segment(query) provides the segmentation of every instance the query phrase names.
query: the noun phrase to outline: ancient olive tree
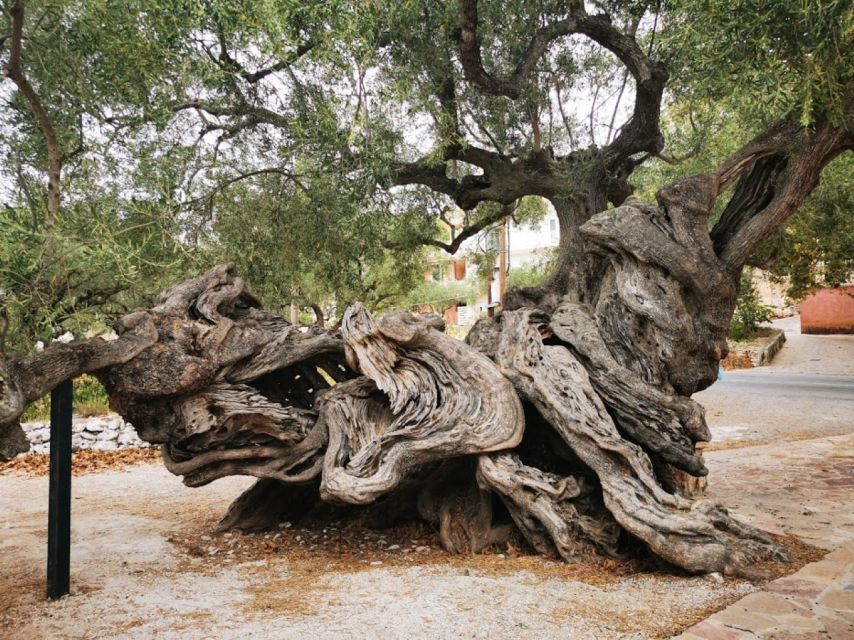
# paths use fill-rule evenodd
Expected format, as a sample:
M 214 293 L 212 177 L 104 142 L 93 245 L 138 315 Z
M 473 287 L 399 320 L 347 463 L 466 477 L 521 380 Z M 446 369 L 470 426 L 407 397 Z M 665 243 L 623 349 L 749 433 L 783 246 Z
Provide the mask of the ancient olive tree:
M 514 203 L 529 195 L 549 200 L 560 220 L 560 251 L 554 271 L 542 286 L 509 292 L 500 316 L 481 320 L 463 343 L 444 335 L 439 318 L 397 312 L 375 318 L 359 303 L 346 309 L 339 330 L 298 327 L 264 311 L 230 264 L 165 290 L 152 308 L 123 317 L 118 339 L 60 346 L 0 364 L 0 424 L 13 425 L 26 404 L 70 376 L 93 371 L 106 386 L 114 409 L 134 424 L 143 439 L 161 444 L 165 466 L 194 487 L 231 473 L 257 476 L 259 482 L 234 504 L 224 523 L 231 526 L 260 526 L 304 512 L 319 500 L 355 505 L 379 504 L 387 516 L 415 513 L 436 525 L 449 551 L 476 551 L 517 531 L 540 553 L 556 552 L 568 561 L 592 553 L 618 555 L 639 547 L 690 571 L 746 572 L 755 561 L 783 556 L 775 543 L 693 492 L 707 470 L 697 445 L 710 439 L 702 407 L 689 397 L 715 380 L 743 266 L 760 243 L 791 215 L 815 186 L 824 165 L 852 146 L 850 69 L 833 79 L 832 100 L 814 106 L 794 105 L 713 170 L 665 185 L 651 204 L 633 198 L 628 178 L 639 163 L 664 151 L 660 120 L 668 72 L 653 43 L 656 23 L 616 2 L 590 9 L 582 2 L 492 3 L 462 0 L 456 3 L 404 3 L 363 29 L 351 47 L 309 39 L 301 52 L 261 71 L 248 67 L 221 26 L 211 58 L 231 79 L 232 107 L 197 100 L 192 108 L 230 129 L 292 124 L 275 118 L 257 85 L 272 73 L 284 73 L 306 100 L 335 100 L 330 75 L 355 52 L 369 50 L 375 88 L 359 94 L 359 117 L 346 123 L 352 134 L 329 155 L 330 171 L 365 172 L 372 141 L 380 148 L 368 168 L 410 198 L 413 189 L 427 188 L 471 215 L 447 248 L 511 213 Z M 591 127 L 586 148 L 544 126 L 547 115 L 564 107 L 560 93 L 579 69 L 575 48 L 585 47 L 621 65 L 633 103 L 623 126 Z M 419 150 L 394 133 L 387 88 L 403 86 L 424 117 L 407 120 L 433 147 Z M 678 4 L 660 19 L 676 30 L 689 18 Z M 312 75 L 293 65 L 323 46 Z M 724 208 L 712 229 L 708 223 L 715 203 L 726 193 Z M 376 8 L 368 2 L 350 14 L 356 22 Z

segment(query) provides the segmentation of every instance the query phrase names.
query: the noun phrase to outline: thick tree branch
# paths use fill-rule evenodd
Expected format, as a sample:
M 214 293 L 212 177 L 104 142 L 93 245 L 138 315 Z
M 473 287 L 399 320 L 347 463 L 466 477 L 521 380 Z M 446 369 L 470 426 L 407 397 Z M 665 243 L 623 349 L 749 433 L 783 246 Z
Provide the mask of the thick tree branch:
M 549 149 L 516 159 L 492 151 L 470 146 L 452 146 L 445 149 L 442 163 L 437 163 L 435 159 L 427 157 L 415 162 L 402 164 L 395 168 L 393 180 L 394 185 L 421 184 L 452 197 L 457 205 L 464 210 L 471 210 L 481 202 L 490 201 L 508 205 L 525 195 L 539 195 L 548 197 L 564 186 L 557 175 L 547 169 L 553 158 Z M 447 176 L 446 161 L 457 160 L 483 168 L 482 175 L 469 174 L 458 180 Z
M 505 96 L 514 100 L 520 97 L 523 84 L 552 41 L 575 32 L 576 23 L 573 16 L 538 29 L 511 76 L 505 79 L 499 78 L 487 72 L 483 65 L 480 42 L 477 32 L 479 18 L 478 15 L 477 0 L 460 0 L 460 15 L 461 19 L 459 40 L 460 56 L 466 79 L 487 94 Z
M 421 239 L 418 243 L 423 245 L 434 246 L 443 250 L 450 254 L 455 254 L 466 240 L 476 235 L 483 230 L 513 214 L 516 208 L 515 203 L 497 208 L 492 212 L 484 216 L 472 224 L 464 226 L 453 238 L 451 242 L 448 243 L 432 238 Z
M 461 27 L 459 40 L 460 56 L 466 79 L 487 94 L 505 96 L 514 100 L 520 97 L 524 84 L 551 43 L 560 38 L 574 34 L 582 34 L 613 53 L 622 63 L 635 80 L 635 102 L 633 114 L 607 148 L 610 168 L 616 167 L 627 156 L 644 151 L 657 154 L 663 147 L 664 142 L 659 128 L 661 99 L 668 75 L 662 64 L 648 58 L 632 34 L 625 34 L 613 25 L 608 15 L 588 15 L 582 2 L 569 2 L 569 17 L 549 24 L 537 30 L 509 78 L 499 78 L 489 73 L 483 66 L 480 43 L 477 32 L 478 24 L 477 0 L 460 0 Z
M 772 154 L 753 164 L 752 170 L 742 176 L 722 217 L 712 234 L 720 259 L 732 270 L 740 270 L 760 243 L 772 235 L 797 209 L 818 183 L 821 172 L 828 163 L 845 150 L 854 148 L 854 137 L 844 129 L 826 122 L 819 125 L 812 131 L 801 130 L 793 140 L 785 155 Z
M 60 184 L 63 158 L 61 148 L 54 128 L 43 103 L 24 72 L 22 60 L 24 13 L 24 0 L 15 0 L 10 9 L 12 22 L 10 52 L 8 61 L 3 71 L 4 75 L 12 80 L 29 105 L 45 143 L 48 162 L 48 194 L 47 207 L 49 216 L 47 222 L 48 227 L 52 226 L 60 208 Z
M 812 126 L 805 127 L 800 124 L 797 112 L 793 112 L 774 123 L 726 159 L 714 170 L 677 181 L 661 189 L 657 198 L 665 208 L 676 206 L 693 212 L 694 224 L 704 226 L 716 199 L 730 186 L 737 183 L 729 202 L 711 235 L 715 253 L 731 274 L 737 274 L 759 244 L 773 234 L 798 207 L 814 188 L 824 167 L 843 151 L 854 148 L 854 137 L 844 124 L 836 125 L 820 116 Z M 850 121 L 850 113 L 842 121 Z
M 460 161 L 483 168 L 484 173 L 495 170 L 500 166 L 510 164 L 510 159 L 495 152 L 473 146 L 450 145 L 445 148 L 442 161 L 438 163 L 429 156 L 413 162 L 399 165 L 395 170 L 394 185 L 421 184 L 452 197 L 465 209 L 476 207 L 477 202 L 465 207 L 460 200 L 466 200 L 465 194 L 475 188 L 488 185 L 487 181 L 481 176 L 466 175 L 460 180 L 448 178 L 446 162 L 453 160 Z
M 445 162 L 438 165 L 423 158 L 422 160 L 404 164 L 397 167 L 394 172 L 393 183 L 399 186 L 415 184 L 420 184 L 428 187 L 438 192 L 455 198 L 461 187 L 460 182 L 447 176 Z

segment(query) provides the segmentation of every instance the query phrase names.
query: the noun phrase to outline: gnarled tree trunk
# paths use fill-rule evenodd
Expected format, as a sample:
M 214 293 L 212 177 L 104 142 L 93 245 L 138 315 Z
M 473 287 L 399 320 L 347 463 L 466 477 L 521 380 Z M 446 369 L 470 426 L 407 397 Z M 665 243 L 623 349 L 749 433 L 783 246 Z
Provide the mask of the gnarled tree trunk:
M 702 407 L 689 397 L 713 382 L 723 355 L 740 271 L 750 249 L 767 234 L 764 224 L 779 224 L 814 186 L 821 165 L 852 144 L 848 133 L 826 124 L 805 132 L 788 118 L 737 152 L 715 171 L 665 187 L 654 205 L 627 199 L 621 206 L 594 214 L 595 190 L 606 185 L 593 181 L 584 197 L 553 197 L 561 220 L 562 242 L 558 268 L 544 287 L 511 293 L 500 317 L 481 319 L 464 343 L 444 335 L 440 318 L 395 312 L 376 319 L 359 303 L 346 311 L 340 331 L 313 326 L 299 327 L 263 311 L 229 264 L 165 291 L 151 309 L 123 317 L 116 340 L 52 346 L 41 353 L 0 364 L 0 436 L 14 445 L 17 421 L 24 407 L 63 380 L 90 371 L 105 384 L 113 408 L 134 425 L 143 439 L 160 445 L 167 468 L 195 487 L 232 473 L 259 477 L 259 483 L 236 502 L 222 525 L 249 528 L 265 527 L 280 517 L 294 518 L 321 500 L 360 505 L 381 501 L 389 518 L 417 513 L 437 526 L 449 551 L 477 551 L 517 530 L 540 553 L 555 551 L 568 561 L 593 553 L 619 556 L 641 545 L 668 562 L 693 572 L 745 573 L 758 560 L 784 557 L 780 548 L 759 532 L 731 518 L 723 507 L 695 498 L 692 489 L 707 472 L 696 444 L 710 439 Z M 716 230 L 708 231 L 708 216 L 717 195 L 742 176 Z M 765 167 L 766 159 L 782 154 L 787 160 Z

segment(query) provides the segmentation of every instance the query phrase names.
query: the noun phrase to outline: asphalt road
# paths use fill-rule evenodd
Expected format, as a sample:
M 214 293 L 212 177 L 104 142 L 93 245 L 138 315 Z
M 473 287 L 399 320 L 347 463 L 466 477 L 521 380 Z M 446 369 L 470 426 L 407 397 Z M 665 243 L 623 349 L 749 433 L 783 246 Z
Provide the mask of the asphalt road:
M 709 390 L 717 394 L 732 395 L 752 394 L 778 398 L 789 402 L 798 398 L 811 402 L 819 400 L 854 403 L 854 376 L 832 375 L 809 373 L 792 373 L 784 371 L 776 371 L 771 367 L 742 371 L 725 372 L 724 377 Z
M 787 342 L 770 365 L 753 369 L 725 372 L 723 379 L 692 397 L 705 406 L 707 419 L 715 443 L 730 440 L 784 440 L 788 437 L 800 439 L 807 435 L 816 437 L 854 433 L 854 335 L 832 336 L 800 335 L 799 317 L 776 320 L 774 325 L 786 331 Z

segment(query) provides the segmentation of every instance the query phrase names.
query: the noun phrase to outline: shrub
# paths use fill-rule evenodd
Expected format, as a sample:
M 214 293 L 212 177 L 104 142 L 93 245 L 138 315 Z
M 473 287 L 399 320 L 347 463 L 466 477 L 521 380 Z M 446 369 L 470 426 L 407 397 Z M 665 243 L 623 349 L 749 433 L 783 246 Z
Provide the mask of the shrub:
M 734 340 L 743 340 L 756 332 L 761 324 L 769 322 L 771 318 L 771 309 L 760 302 L 752 277 L 752 272 L 748 269 L 742 274 L 736 308 L 731 321 L 729 332 L 730 338 Z
M 95 377 L 88 375 L 83 375 L 73 380 L 73 413 L 85 417 L 109 413 L 108 397 L 104 388 Z M 50 420 L 50 396 L 46 395 L 28 406 L 21 418 L 21 422 Z

